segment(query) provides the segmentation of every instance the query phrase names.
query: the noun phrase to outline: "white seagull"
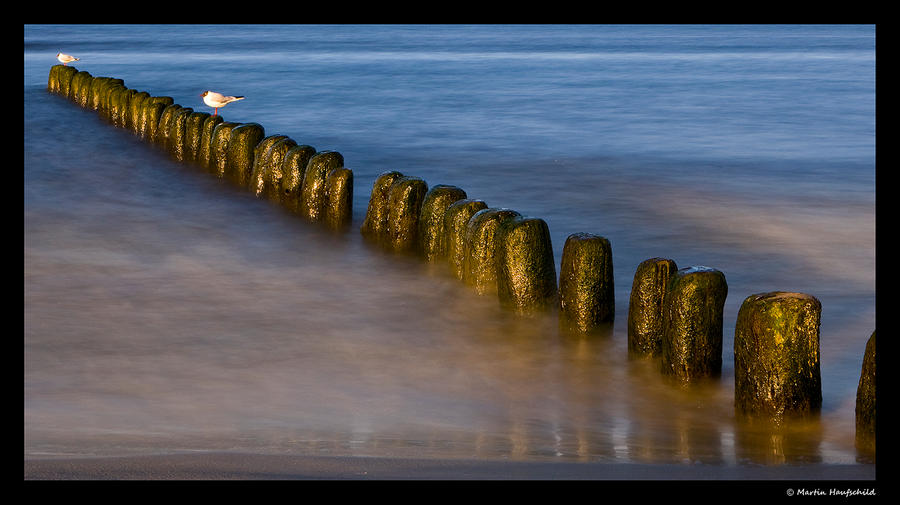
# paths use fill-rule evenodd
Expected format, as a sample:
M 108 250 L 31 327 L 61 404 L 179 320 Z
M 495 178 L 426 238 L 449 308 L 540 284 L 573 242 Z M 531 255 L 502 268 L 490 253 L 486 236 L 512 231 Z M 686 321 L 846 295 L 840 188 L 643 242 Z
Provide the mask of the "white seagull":
M 75 61 L 79 61 L 79 58 L 59 52 L 56 56 L 58 60 L 59 61 L 65 65 L 69 62 Z
M 205 104 L 215 109 L 214 115 L 217 115 L 217 109 L 223 107 L 232 102 L 244 99 L 244 96 L 225 96 L 219 93 L 211 91 L 206 91 L 201 95 Z

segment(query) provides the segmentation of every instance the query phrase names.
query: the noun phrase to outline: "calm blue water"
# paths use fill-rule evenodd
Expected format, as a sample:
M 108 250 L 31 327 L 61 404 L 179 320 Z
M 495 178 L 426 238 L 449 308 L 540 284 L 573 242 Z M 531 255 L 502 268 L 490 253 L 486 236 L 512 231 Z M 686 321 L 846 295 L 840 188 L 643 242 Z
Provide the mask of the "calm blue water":
M 822 301 L 821 350 L 824 404 L 821 422 L 785 439 L 774 462 L 854 463 L 853 408 L 865 343 L 875 326 L 875 31 L 873 26 L 404 26 L 30 25 L 24 27 L 25 173 L 25 456 L 143 453 L 219 449 L 257 452 L 732 464 L 765 459 L 773 439 L 740 433 L 733 420 L 733 331 L 739 304 L 750 294 L 776 290 L 807 292 Z M 553 317 L 522 322 L 433 267 L 373 250 L 358 236 L 373 181 L 387 169 L 462 188 L 472 197 L 548 221 L 558 266 L 566 236 L 580 231 L 604 235 L 612 242 L 617 299 L 615 332 L 609 339 L 576 342 L 559 336 Z M 338 237 L 301 222 L 268 203 L 174 160 L 45 89 L 58 50 L 78 56 L 77 69 L 125 80 L 125 85 L 206 112 L 199 93 L 207 89 L 248 97 L 219 111 L 229 121 L 254 123 L 320 150 L 338 150 L 355 175 L 354 228 Z M 722 381 L 689 393 L 663 385 L 655 364 L 626 360 L 626 320 L 631 282 L 638 263 L 655 255 L 673 258 L 679 266 L 704 265 L 724 271 L 728 282 Z

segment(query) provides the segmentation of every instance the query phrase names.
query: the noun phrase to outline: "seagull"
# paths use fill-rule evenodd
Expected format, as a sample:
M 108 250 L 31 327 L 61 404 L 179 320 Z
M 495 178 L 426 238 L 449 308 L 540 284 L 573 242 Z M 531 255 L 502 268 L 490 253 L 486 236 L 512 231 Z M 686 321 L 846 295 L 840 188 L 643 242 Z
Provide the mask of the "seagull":
M 214 115 L 217 115 L 217 109 L 223 107 L 232 102 L 244 99 L 244 96 L 225 96 L 219 93 L 211 91 L 206 91 L 201 95 L 205 104 L 215 109 Z
M 56 56 L 58 60 L 59 61 L 65 65 L 69 62 L 75 61 L 79 61 L 80 59 L 73 56 L 69 55 L 59 52 Z

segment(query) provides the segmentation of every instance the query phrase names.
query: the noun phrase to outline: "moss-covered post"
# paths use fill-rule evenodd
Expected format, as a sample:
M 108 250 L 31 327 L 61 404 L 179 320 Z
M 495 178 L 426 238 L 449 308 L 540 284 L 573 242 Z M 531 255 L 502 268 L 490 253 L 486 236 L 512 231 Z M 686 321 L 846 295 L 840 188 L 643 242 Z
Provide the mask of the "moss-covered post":
M 136 134 L 139 134 L 141 122 L 141 115 L 144 104 L 151 97 L 150 94 L 144 91 L 140 91 L 133 95 L 128 105 L 127 116 L 125 123 L 128 129 L 129 129 Z
M 224 122 L 222 116 L 208 116 L 202 123 L 201 134 L 197 163 L 202 167 L 211 172 L 215 171 L 212 146 L 215 133 L 215 128 L 220 124 Z
M 807 294 L 776 291 L 748 296 L 742 303 L 736 320 L 734 344 L 735 390 L 735 411 L 744 420 L 764 420 L 779 424 L 787 418 L 803 418 L 818 414 L 822 401 L 820 370 L 819 331 L 821 304 L 815 297 Z
M 694 266 L 678 270 L 670 282 L 664 299 L 662 353 L 662 373 L 675 379 L 683 384 L 689 384 L 703 379 L 719 377 L 721 373 L 723 329 L 723 312 L 727 291 L 727 284 L 724 274 L 716 269 L 700 266 Z
M 466 263 L 468 223 L 473 216 L 480 211 L 489 208 L 484 201 L 475 199 L 462 199 L 451 204 L 444 213 L 443 236 L 442 241 L 444 249 L 443 255 L 447 258 L 451 275 L 460 280 L 464 280 Z
M 267 154 L 270 148 L 278 142 L 290 138 L 284 135 L 274 134 L 263 138 L 256 146 L 254 150 L 254 159 L 249 182 L 248 188 L 254 195 L 259 196 L 263 194 L 265 190 L 266 176 Z
M 560 318 L 561 327 L 569 331 L 580 333 L 589 333 L 613 323 L 615 315 L 615 298 L 612 253 L 610 241 L 604 237 L 587 233 L 575 233 L 568 237 L 564 246 L 561 263 L 559 284 Z
M 51 68 L 50 79 L 48 83 L 48 88 L 55 93 L 67 98 L 69 97 L 70 92 L 71 80 L 78 72 L 77 68 L 63 65 L 55 65 Z
M 457 187 L 448 185 L 439 184 L 430 188 L 424 198 L 418 224 L 418 249 L 426 261 L 434 261 L 444 255 L 443 240 L 443 232 L 444 214 L 451 203 L 467 198 L 465 191 Z
M 232 131 L 241 125 L 238 123 L 223 121 L 219 123 L 214 127 L 209 149 L 210 151 L 209 170 L 219 178 L 224 178 L 227 164 L 227 151 L 232 135 Z
M 198 112 L 194 111 L 187 117 L 185 125 L 184 150 L 184 161 L 193 163 L 197 162 L 201 147 L 200 147 L 203 130 L 203 122 L 211 115 L 205 112 Z
M 163 111 L 160 117 L 153 143 L 164 149 L 166 149 L 171 124 L 176 114 L 183 107 L 177 104 L 173 104 L 166 107 Z M 116 108 L 113 104 L 115 100 L 111 100 L 111 108 Z M 112 117 L 115 117 L 116 113 L 111 110 Z
M 863 453 L 874 455 L 876 446 L 876 345 L 875 332 L 873 331 L 867 342 L 857 392 L 855 411 L 856 441 L 856 447 Z
M 347 227 L 352 221 L 353 177 L 353 172 L 345 167 L 339 167 L 331 171 L 326 178 L 325 188 L 326 200 L 324 221 L 327 226 L 335 230 L 341 230 Z
M 678 270 L 676 263 L 670 259 L 657 257 L 645 260 L 638 265 L 634 277 L 630 294 L 627 325 L 627 336 L 629 357 L 646 357 L 651 358 L 660 356 L 662 348 L 663 318 L 663 301 L 669 283 Z
M 316 149 L 308 145 L 297 145 L 290 149 L 285 155 L 282 163 L 281 200 L 283 206 L 293 213 L 299 213 L 300 209 L 300 202 L 302 194 L 302 188 L 303 178 L 310 159 L 316 154 Z
M 366 215 L 360 229 L 361 234 L 369 240 L 376 242 L 383 242 L 387 240 L 390 191 L 392 184 L 404 175 L 397 171 L 388 171 L 380 174 L 374 182 L 368 203 Z
M 332 170 L 343 167 L 344 160 L 342 155 L 335 151 L 324 151 L 318 153 L 311 158 L 305 171 L 301 189 L 301 198 L 299 208 L 299 214 L 308 221 L 317 222 L 325 219 L 327 202 L 326 187 L 326 180 L 328 175 Z
M 498 268 L 498 298 L 502 306 L 520 315 L 530 315 L 541 312 L 556 306 L 558 298 L 557 278 L 549 228 L 543 219 L 522 216 L 504 221 L 499 228 L 500 254 Z
M 185 141 L 188 117 L 194 112 L 192 108 L 182 107 L 174 112 L 172 119 L 169 125 L 169 132 L 166 137 L 165 148 L 177 161 L 185 161 Z
M 510 209 L 498 208 L 488 208 L 477 212 L 471 217 L 466 226 L 466 246 L 463 281 L 472 286 L 478 295 L 497 295 L 497 275 L 500 255 L 499 228 L 506 220 L 521 217 L 520 213 Z
M 90 93 L 91 95 L 90 104 L 90 108 L 98 113 L 102 117 L 106 117 L 108 111 L 104 108 L 108 105 L 106 102 L 110 88 L 114 86 L 124 86 L 124 81 L 121 79 L 117 79 L 106 77 L 96 77 L 92 80 Z
M 86 108 L 89 106 L 90 92 L 93 77 L 89 72 L 83 71 L 79 71 L 72 77 L 70 89 L 70 99 L 79 106 Z
M 418 222 L 425 195 L 428 190 L 428 185 L 423 179 L 413 176 L 404 176 L 395 180 L 390 187 L 389 194 L 387 229 L 387 246 L 395 252 L 410 253 L 415 251 L 418 243 Z
M 255 150 L 257 146 L 265 137 L 265 129 L 257 123 L 245 123 L 232 128 L 230 138 L 227 143 L 226 154 L 226 161 L 223 176 L 239 186 L 245 188 L 249 187 L 250 180 L 255 159 Z
M 285 138 L 272 145 L 267 151 L 264 157 L 263 190 L 257 196 L 263 196 L 268 199 L 280 204 L 281 196 L 281 188 L 283 177 L 283 162 L 286 154 L 289 150 L 298 145 L 293 139 Z

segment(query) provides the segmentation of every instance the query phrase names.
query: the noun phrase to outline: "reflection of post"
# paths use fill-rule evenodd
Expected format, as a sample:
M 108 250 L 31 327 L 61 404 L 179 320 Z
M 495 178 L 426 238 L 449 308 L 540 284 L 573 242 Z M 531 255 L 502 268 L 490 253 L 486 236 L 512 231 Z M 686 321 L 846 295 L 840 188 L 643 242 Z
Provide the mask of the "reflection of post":
M 769 465 L 786 464 L 803 464 L 818 463 L 822 461 L 820 445 L 822 440 L 822 426 L 818 420 L 795 421 L 789 424 L 777 425 L 771 422 L 763 422 L 749 423 L 744 420 L 739 420 L 735 428 L 735 451 L 738 461 Z

